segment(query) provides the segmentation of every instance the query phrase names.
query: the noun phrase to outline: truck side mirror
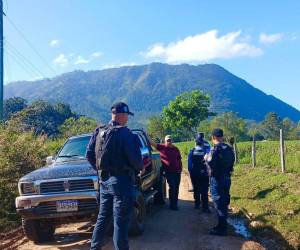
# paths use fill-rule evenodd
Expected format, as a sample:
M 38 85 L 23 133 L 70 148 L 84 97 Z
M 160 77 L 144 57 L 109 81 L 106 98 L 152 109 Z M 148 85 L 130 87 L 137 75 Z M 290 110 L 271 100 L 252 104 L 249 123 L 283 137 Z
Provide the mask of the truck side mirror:
M 52 165 L 54 161 L 54 156 L 50 156 L 46 157 L 46 165 Z

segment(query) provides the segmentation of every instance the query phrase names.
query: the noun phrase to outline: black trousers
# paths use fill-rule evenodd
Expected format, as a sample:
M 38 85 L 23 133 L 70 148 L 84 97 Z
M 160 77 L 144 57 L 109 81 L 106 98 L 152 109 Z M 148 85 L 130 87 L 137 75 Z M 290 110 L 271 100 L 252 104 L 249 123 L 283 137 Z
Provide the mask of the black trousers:
M 191 180 L 193 186 L 194 194 L 195 206 L 199 207 L 201 202 L 202 204 L 202 208 L 206 209 L 207 207 L 208 209 L 208 195 L 209 181 L 209 177 L 204 175 L 196 174 L 198 175 L 192 174 L 190 174 Z
M 181 177 L 181 173 L 166 172 L 165 174 L 169 187 L 169 194 L 170 208 L 177 208 L 178 204 L 179 187 L 180 185 Z

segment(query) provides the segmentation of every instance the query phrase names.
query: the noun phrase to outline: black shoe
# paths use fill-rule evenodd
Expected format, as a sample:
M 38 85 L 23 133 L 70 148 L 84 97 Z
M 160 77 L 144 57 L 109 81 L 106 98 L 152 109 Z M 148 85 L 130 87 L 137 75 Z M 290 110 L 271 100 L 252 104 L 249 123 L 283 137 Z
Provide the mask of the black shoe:
M 218 236 L 227 236 L 227 230 L 222 229 L 219 227 L 214 227 L 214 228 L 210 230 L 209 234 L 211 235 Z
M 198 205 L 194 205 L 194 209 L 200 209 L 200 206 Z
M 202 212 L 208 214 L 212 213 L 210 212 L 212 211 L 208 208 L 202 208 Z

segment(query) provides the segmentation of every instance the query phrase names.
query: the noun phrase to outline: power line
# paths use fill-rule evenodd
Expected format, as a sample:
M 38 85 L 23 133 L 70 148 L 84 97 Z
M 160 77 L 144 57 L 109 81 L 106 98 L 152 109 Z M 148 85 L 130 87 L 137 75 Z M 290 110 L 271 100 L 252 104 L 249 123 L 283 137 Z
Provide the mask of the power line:
M 35 77 L 37 76 L 36 72 L 31 69 L 28 69 L 26 65 L 27 64 L 23 64 L 25 63 L 23 62 L 17 57 L 12 53 L 8 51 L 6 51 L 7 54 L 11 56 L 11 57 L 25 72 L 31 77 Z
M 53 69 L 48 63 L 37 50 L 33 45 L 26 37 L 24 34 L 14 23 L 6 14 L 5 16 L 6 18 L 13 27 L 17 30 L 20 35 L 26 42 L 30 47 L 38 56 L 41 60 L 51 71 L 51 72 L 55 74 L 56 73 Z
M 9 42 L 6 39 L 5 41 L 5 45 L 9 45 L 5 47 L 11 50 L 12 53 L 14 53 L 14 55 L 20 58 L 24 63 L 24 64 L 28 64 L 26 65 L 30 67 L 35 71 L 38 72 L 43 78 L 47 78 L 34 64 L 29 61 L 31 60 L 29 60 L 19 51 Z

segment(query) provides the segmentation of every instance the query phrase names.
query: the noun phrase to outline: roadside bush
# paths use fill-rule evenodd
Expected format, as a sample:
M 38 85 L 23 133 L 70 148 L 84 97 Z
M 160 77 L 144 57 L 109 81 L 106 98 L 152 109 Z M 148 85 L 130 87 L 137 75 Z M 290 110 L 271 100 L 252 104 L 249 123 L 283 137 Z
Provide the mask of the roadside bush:
M 5 125 L 0 125 L 0 198 L 1 202 L 0 215 L 1 225 L 0 229 L 8 229 L 10 225 L 15 224 L 16 218 L 14 200 L 18 193 L 17 184 L 19 179 L 24 175 L 43 165 L 43 162 L 49 151 L 45 146 L 46 136 L 35 136 L 32 131 L 28 132 L 21 131 L 20 126 L 14 122 L 12 122 Z

